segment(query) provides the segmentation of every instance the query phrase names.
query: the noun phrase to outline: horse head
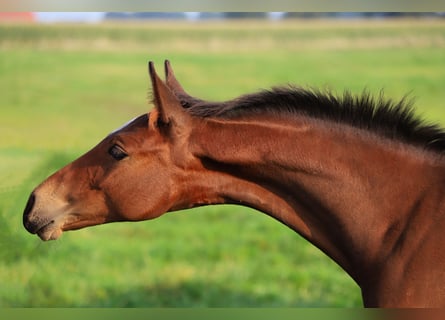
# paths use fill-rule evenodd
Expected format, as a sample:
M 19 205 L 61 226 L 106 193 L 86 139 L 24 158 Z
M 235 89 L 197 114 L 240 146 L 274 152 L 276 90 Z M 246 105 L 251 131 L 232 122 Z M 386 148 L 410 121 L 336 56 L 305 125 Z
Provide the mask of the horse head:
M 187 139 L 193 119 L 184 109 L 182 105 L 192 102 L 193 98 L 186 93 L 175 77 L 168 61 L 165 62 L 166 84 L 161 80 L 156 73 L 153 63 L 149 62 L 149 74 L 151 78 L 154 108 L 150 113 L 140 116 L 123 127 L 110 134 L 95 147 L 79 158 L 53 174 L 44 181 L 32 192 L 25 209 L 23 217 L 24 226 L 30 232 L 37 235 L 43 240 L 57 239 L 64 231 L 82 228 L 88 226 L 117 221 L 135 221 L 152 219 L 189 201 L 183 200 L 189 196 L 184 188 L 185 177 L 183 168 L 196 166 L 197 162 L 187 152 Z

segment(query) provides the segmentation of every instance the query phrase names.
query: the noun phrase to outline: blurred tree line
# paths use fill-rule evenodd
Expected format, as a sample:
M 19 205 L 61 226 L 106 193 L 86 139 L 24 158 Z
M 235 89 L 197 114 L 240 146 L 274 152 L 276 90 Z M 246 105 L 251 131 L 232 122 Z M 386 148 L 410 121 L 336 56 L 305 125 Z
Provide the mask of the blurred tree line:
M 288 19 L 297 18 L 301 19 L 322 18 L 405 18 L 410 17 L 414 18 L 429 17 L 445 17 L 445 13 L 427 12 L 187 12 L 137 12 L 133 13 L 121 12 L 108 12 L 105 16 L 106 19 L 186 19 L 200 20 L 221 19 Z

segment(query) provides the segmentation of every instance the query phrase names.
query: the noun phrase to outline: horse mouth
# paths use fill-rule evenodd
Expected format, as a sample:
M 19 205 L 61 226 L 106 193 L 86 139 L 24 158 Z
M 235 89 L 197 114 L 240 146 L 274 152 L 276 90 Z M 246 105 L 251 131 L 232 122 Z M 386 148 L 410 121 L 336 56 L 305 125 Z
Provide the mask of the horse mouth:
M 42 241 L 54 240 L 58 239 L 61 235 L 62 231 L 59 227 L 55 225 L 55 221 L 51 220 L 50 222 L 46 224 L 41 227 L 35 232 L 39 237 Z

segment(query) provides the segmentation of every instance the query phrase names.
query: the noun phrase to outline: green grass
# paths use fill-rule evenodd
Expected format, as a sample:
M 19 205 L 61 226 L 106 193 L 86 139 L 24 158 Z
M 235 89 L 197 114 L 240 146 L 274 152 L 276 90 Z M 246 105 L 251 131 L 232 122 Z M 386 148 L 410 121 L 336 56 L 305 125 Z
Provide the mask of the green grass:
M 208 99 L 219 100 L 278 84 L 293 83 L 359 92 L 366 88 L 377 93 L 382 87 L 388 96 L 400 98 L 409 93 L 416 98 L 418 111 L 429 120 L 445 124 L 445 90 L 445 22 L 431 20 L 407 21 L 332 22 L 316 21 L 277 23 L 164 23 L 84 26 L 70 25 L 43 26 L 27 25 L 0 25 L 0 203 L 0 306 L 123 306 L 154 307 L 193 306 L 282 307 L 305 306 L 361 306 L 359 288 L 341 269 L 322 253 L 289 229 L 268 217 L 249 209 L 232 206 L 216 206 L 168 214 L 150 222 L 110 224 L 66 233 L 58 241 L 45 243 L 27 233 L 21 225 L 21 215 L 30 191 L 48 175 L 92 147 L 112 130 L 133 117 L 148 111 L 147 94 L 149 85 L 146 66 L 148 60 L 155 60 L 159 72 L 166 57 L 171 60 L 177 76 L 191 94 Z

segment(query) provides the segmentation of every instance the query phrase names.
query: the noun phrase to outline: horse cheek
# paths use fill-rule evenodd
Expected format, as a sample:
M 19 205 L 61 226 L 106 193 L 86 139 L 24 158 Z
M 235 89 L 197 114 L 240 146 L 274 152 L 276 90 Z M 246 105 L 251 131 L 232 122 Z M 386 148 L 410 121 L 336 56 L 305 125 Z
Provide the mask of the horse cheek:
M 114 184 L 112 189 L 107 194 L 109 209 L 110 212 L 114 212 L 120 216 L 123 220 L 130 221 L 137 221 L 153 219 L 168 211 L 169 193 L 170 188 L 167 187 L 167 179 L 165 172 L 161 171 L 157 174 L 151 175 L 140 175 L 133 177 L 124 179 L 119 183 Z

